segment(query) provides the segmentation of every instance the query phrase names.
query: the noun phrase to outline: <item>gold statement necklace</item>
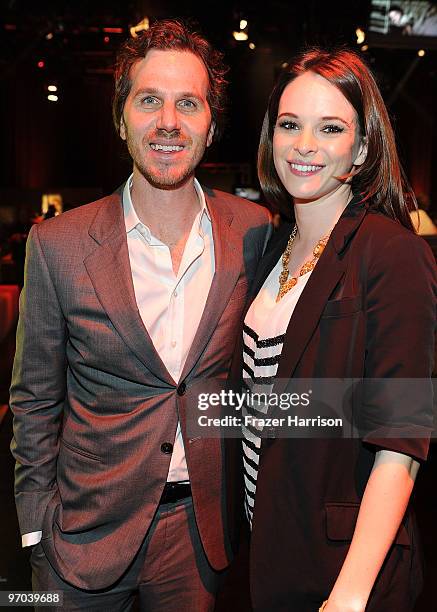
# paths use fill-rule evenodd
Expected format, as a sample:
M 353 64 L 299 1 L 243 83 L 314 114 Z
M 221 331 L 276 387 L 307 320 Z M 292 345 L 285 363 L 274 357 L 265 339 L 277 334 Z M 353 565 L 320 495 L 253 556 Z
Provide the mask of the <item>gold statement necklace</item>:
M 282 270 L 279 276 L 279 290 L 276 298 L 276 302 L 279 302 L 285 294 L 289 291 L 296 285 L 298 278 L 313 270 L 317 263 L 328 241 L 331 232 L 318 241 L 313 250 L 313 258 L 305 262 L 300 269 L 297 276 L 289 278 L 289 262 L 290 256 L 297 231 L 297 225 L 295 224 L 282 257 Z

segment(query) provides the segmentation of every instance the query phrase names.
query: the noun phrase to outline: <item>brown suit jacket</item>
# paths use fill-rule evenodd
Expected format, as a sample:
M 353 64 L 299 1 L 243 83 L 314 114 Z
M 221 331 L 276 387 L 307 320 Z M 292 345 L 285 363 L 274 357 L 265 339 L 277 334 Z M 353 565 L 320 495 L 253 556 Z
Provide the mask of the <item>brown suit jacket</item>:
M 244 305 L 270 230 L 268 210 L 228 194 L 207 190 L 205 195 L 212 220 L 216 269 L 206 306 L 178 385 L 172 380 L 144 327 L 136 304 L 130 267 L 120 192 L 65 213 L 32 229 L 27 246 L 26 280 L 21 299 L 16 354 L 11 391 L 11 407 L 14 413 L 14 437 L 11 448 L 16 459 L 16 501 L 21 534 L 43 529 L 43 549 L 53 567 L 66 581 L 85 589 L 101 589 L 115 582 L 129 565 L 140 546 L 156 510 L 167 476 L 171 456 L 161 451 L 162 443 L 173 442 L 179 415 L 181 423 L 197 524 L 207 557 L 214 568 L 220 570 L 229 564 L 232 517 L 227 516 L 224 486 L 223 440 L 188 439 L 185 427 L 191 411 L 195 410 L 197 384 L 210 378 L 216 381 L 226 378 Z
M 251 541 L 251 590 L 255 610 L 314 612 L 329 595 L 340 570 L 352 538 L 362 496 L 374 461 L 375 451 L 384 448 L 410 455 L 422 461 L 426 458 L 432 426 L 432 384 L 425 382 L 420 397 L 410 395 L 411 402 L 394 394 L 399 389 L 409 390 L 409 386 L 393 385 L 391 404 L 373 391 L 372 379 L 428 379 L 432 371 L 436 314 L 436 272 L 434 258 L 423 240 L 394 221 L 370 210 L 355 197 L 345 211 L 334 231 L 296 306 L 287 329 L 274 387 L 275 392 L 291 391 L 294 379 L 362 379 L 361 394 L 353 407 L 363 439 L 312 438 L 310 430 L 301 439 L 278 437 L 262 441 Z M 421 567 L 413 518 L 408 512 L 376 583 L 366 610 L 377 612 L 388 610 L 410 611 L 421 587 Z M 286 246 L 292 226 L 285 224 L 279 234 L 273 237 L 253 285 L 252 294 L 256 295 Z M 241 346 L 232 367 L 234 385 L 241 372 Z

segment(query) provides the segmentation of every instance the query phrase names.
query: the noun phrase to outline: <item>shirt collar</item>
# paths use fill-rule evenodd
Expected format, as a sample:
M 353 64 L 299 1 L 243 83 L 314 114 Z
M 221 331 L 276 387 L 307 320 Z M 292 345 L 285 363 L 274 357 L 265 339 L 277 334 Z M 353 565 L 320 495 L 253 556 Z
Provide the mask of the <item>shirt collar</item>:
M 140 221 L 134 208 L 131 196 L 131 191 L 133 174 L 131 174 L 127 180 L 124 187 L 122 198 L 126 233 L 128 233 L 139 226 L 143 228 L 143 232 L 148 236 L 150 241 L 151 234 L 150 229 Z M 194 180 L 194 186 L 200 202 L 201 208 L 199 218 L 199 230 L 202 225 L 203 220 L 206 216 L 210 223 L 212 221 L 208 210 L 204 193 L 200 184 L 195 177 Z

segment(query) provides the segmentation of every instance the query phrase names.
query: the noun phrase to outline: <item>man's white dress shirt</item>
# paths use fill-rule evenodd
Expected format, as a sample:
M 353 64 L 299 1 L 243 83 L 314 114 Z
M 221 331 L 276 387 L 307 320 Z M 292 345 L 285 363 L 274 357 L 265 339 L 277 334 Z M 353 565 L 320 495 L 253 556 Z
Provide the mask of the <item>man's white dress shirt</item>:
M 123 204 L 130 262 L 136 300 L 142 320 L 151 338 L 155 348 L 176 384 L 178 383 L 188 354 L 203 313 L 215 270 L 214 250 L 211 219 L 207 209 L 204 195 L 199 183 L 195 179 L 195 186 L 199 201 L 199 211 L 194 220 L 184 251 L 177 275 L 173 271 L 172 261 L 169 247 L 152 235 L 149 228 L 139 220 L 132 202 L 130 192 L 132 177 L 125 184 L 123 195 Z M 180 425 L 178 424 L 167 481 L 185 481 L 189 480 Z

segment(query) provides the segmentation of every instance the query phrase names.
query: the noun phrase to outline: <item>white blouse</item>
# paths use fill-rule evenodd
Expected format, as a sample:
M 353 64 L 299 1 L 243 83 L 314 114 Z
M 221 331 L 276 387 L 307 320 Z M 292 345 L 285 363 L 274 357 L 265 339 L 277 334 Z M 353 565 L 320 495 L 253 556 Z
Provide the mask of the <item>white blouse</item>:
M 246 314 L 243 331 L 243 376 L 244 384 L 251 393 L 269 393 L 272 388 L 274 378 L 276 374 L 286 331 L 295 307 L 304 288 L 310 276 L 311 272 L 299 277 L 296 285 L 276 303 L 276 297 L 279 290 L 279 276 L 282 269 L 282 254 L 276 265 L 270 273 Z M 243 425 L 243 455 L 245 490 L 245 509 L 250 525 L 252 525 L 261 442 L 262 427 L 248 426 Z M 250 404 L 243 407 L 242 412 L 243 422 L 246 415 L 266 414 L 267 406 L 263 404 L 254 405 Z

